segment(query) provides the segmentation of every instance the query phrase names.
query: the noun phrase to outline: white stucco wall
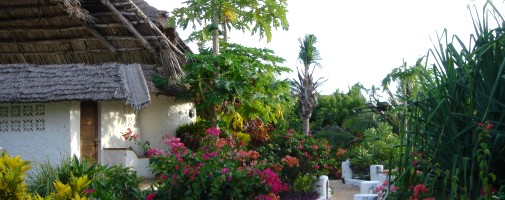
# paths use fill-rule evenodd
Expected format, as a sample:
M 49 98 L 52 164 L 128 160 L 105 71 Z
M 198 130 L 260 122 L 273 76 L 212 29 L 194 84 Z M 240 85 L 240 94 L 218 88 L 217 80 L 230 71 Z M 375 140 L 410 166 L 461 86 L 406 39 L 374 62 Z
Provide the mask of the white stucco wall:
M 100 132 L 100 139 L 101 149 L 106 148 L 126 148 L 133 147 L 136 145 L 132 142 L 128 142 L 123 139 L 122 134 L 127 131 L 127 128 L 131 128 L 135 133 L 138 132 L 137 124 L 136 113 L 130 106 L 125 105 L 125 102 L 119 101 L 111 101 L 107 102 L 100 102 L 99 107 L 99 118 L 100 122 L 99 126 Z
M 182 101 L 175 101 L 175 97 L 158 96 L 151 94 L 151 103 L 145 108 L 139 111 L 139 122 L 140 126 L 139 134 L 142 141 L 149 141 L 152 147 L 167 149 L 161 138 L 166 134 L 175 135 L 176 129 L 180 126 L 188 123 L 192 123 L 196 121 L 196 112 L 194 109 L 194 105 L 192 102 Z M 190 118 L 190 112 L 193 112 L 193 116 Z
M 55 103 L 33 104 L 0 104 L 1 113 L 0 123 L 8 121 L 9 124 L 0 128 L 8 128 L 0 131 L 0 147 L 6 150 L 11 155 L 20 155 L 23 160 L 28 160 L 34 162 L 43 162 L 48 161 L 53 164 L 59 163 L 62 157 L 70 156 L 73 153 L 78 153 L 78 140 L 71 142 L 72 138 L 78 137 L 79 124 L 70 123 L 70 121 L 75 119 L 79 122 L 79 102 L 57 102 Z M 21 114 L 13 117 L 12 113 L 17 112 L 12 109 L 12 105 L 28 106 L 25 110 L 21 109 Z M 21 123 L 19 131 L 13 131 L 13 121 L 17 121 Z M 32 110 L 35 105 L 42 105 L 43 109 L 36 111 Z M 9 117 L 4 117 L 6 112 Z M 29 115 L 29 109 L 32 109 Z
M 175 97 L 157 96 L 151 93 L 151 103 L 145 108 L 137 112 L 123 102 L 119 101 L 101 102 L 99 106 L 100 115 L 101 149 L 106 148 L 133 148 L 138 154 L 142 154 L 142 148 L 133 142 L 125 141 L 122 135 L 128 128 L 132 128 L 133 132 L 138 134 L 142 144 L 148 140 L 152 147 L 166 149 L 161 138 L 166 134 L 175 135 L 175 130 L 181 125 L 194 122 L 196 119 L 196 114 L 193 103 L 184 101 L 175 101 Z M 190 111 L 193 112 L 193 117 L 189 116 Z M 102 163 L 107 161 L 102 159 Z

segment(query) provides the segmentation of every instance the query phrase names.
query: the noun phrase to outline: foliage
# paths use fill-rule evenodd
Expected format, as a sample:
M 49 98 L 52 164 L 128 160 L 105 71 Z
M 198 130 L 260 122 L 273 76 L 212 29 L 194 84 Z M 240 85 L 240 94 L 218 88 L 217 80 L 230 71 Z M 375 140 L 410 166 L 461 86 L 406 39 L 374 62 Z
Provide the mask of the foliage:
M 195 100 L 197 110 L 201 118 L 211 121 L 214 117 L 213 113 L 224 115 L 230 115 L 236 111 L 243 119 L 254 119 L 259 118 L 264 121 L 276 123 L 278 119 L 282 119 L 283 105 L 291 100 L 289 93 L 289 87 L 287 81 L 280 81 L 276 79 L 276 76 L 290 69 L 278 65 L 285 60 L 274 55 L 272 50 L 265 49 L 250 48 L 234 44 L 226 44 L 221 46 L 221 54 L 215 55 L 208 49 L 201 49 L 199 54 L 188 55 L 189 62 L 186 66 L 185 71 L 190 72 L 182 81 L 190 86 L 187 97 Z M 219 77 L 214 75 L 219 73 Z
M 364 131 L 364 135 L 361 142 L 357 145 L 350 148 L 348 155 L 350 159 L 353 173 L 362 178 L 368 178 L 369 174 L 369 166 L 376 164 L 384 165 L 390 169 L 396 168 L 399 161 L 400 153 L 399 148 L 395 146 L 400 142 L 397 136 L 393 133 L 392 128 L 388 123 L 383 122 L 378 124 L 378 128 L 370 128 Z
M 75 192 L 82 196 L 83 188 L 74 184 L 88 183 L 82 180 L 84 177 L 91 182 L 85 185 L 89 186 L 84 188 L 87 193 L 85 196 L 90 196 L 101 199 L 135 199 L 141 196 L 138 185 L 140 181 L 137 177 L 135 172 L 126 167 L 120 166 L 104 166 L 84 160 L 79 160 L 75 155 L 71 158 L 69 157 L 61 160 L 60 164 L 54 166 L 47 162 L 40 164 L 35 172 L 30 174 L 28 182 L 28 191 L 41 197 L 50 198 L 57 196 L 64 198 L 74 197 Z
M 130 168 L 120 165 L 108 166 L 104 166 L 100 165 L 97 173 L 95 175 L 90 187 L 94 192 L 91 193 L 93 198 L 102 199 L 140 199 L 142 196 L 139 186 L 141 179 L 137 175 L 135 171 Z
M 270 133 L 274 130 L 274 128 L 271 124 L 265 123 L 260 119 L 259 118 L 257 119 L 252 119 L 248 120 L 245 126 L 246 132 L 251 136 L 251 140 L 254 145 L 257 146 L 267 142 L 270 137 Z
M 258 33 L 261 38 L 265 36 L 270 43 L 272 36 L 272 28 L 280 28 L 287 30 L 289 25 L 286 18 L 287 8 L 287 0 L 271 0 L 267 1 L 261 0 L 238 0 L 216 1 L 217 0 L 207 1 L 191 0 L 186 2 L 187 6 L 173 10 L 172 15 L 170 20 L 172 25 L 176 24 L 184 29 L 191 23 L 194 29 L 198 25 L 204 25 L 204 30 L 198 32 L 192 37 L 205 41 L 209 39 L 210 32 L 217 30 L 219 25 L 223 24 L 221 31 L 226 34 L 226 30 L 232 28 L 243 31 L 251 31 L 252 34 Z
M 317 42 L 317 37 L 312 34 L 307 34 L 303 39 L 299 39 L 300 44 L 300 48 L 298 58 L 302 63 L 304 65 L 302 70 L 298 70 L 298 80 L 294 79 L 291 82 L 291 89 L 294 94 L 298 97 L 299 109 L 299 115 L 301 119 L 302 123 L 302 132 L 308 135 L 310 132 L 310 120 L 314 109 L 316 105 L 316 89 L 325 81 L 320 82 L 321 78 L 315 81 L 312 76 L 314 70 L 310 70 L 311 65 L 319 66 L 318 60 L 321 60 L 319 52 L 315 46 Z
M 28 183 L 28 187 L 30 192 L 35 193 L 43 197 L 49 196 L 50 194 L 55 192 L 55 186 L 54 182 L 58 181 L 64 184 L 68 184 L 71 180 L 72 177 L 82 177 L 86 176 L 92 180 L 96 172 L 97 164 L 88 162 L 87 160 L 79 160 L 75 155 L 71 158 L 69 157 L 62 159 L 60 164 L 56 167 L 52 166 L 48 163 L 37 166 L 40 168 L 35 173 L 30 175 Z
M 54 189 L 54 184 L 53 186 L 54 181 L 58 180 L 59 168 L 56 166 L 51 165 L 50 161 L 46 161 L 42 163 L 37 163 L 36 167 L 36 171 L 28 174 L 27 189 L 30 193 L 38 194 L 42 196 L 48 196 Z
M 87 175 L 86 175 L 79 177 L 74 177 L 72 174 L 69 180 L 66 184 L 58 180 L 53 183 L 54 185 L 55 190 L 50 194 L 48 199 L 68 200 L 73 199 L 86 199 L 86 195 L 87 195 L 91 192 L 87 190 L 85 190 L 87 187 L 92 181 L 88 179 Z
M 0 199 L 23 199 L 26 195 L 26 186 L 24 182 L 26 178 L 25 172 L 26 172 L 31 168 L 30 161 L 23 161 L 20 156 L 12 157 L 4 150 L 1 154 L 0 161 Z
M 313 136 L 313 137 L 327 140 L 329 145 L 334 149 L 343 148 L 348 148 L 353 141 L 354 141 L 356 137 L 350 133 L 344 130 L 337 126 L 333 126 L 335 127 L 329 127 L 322 130 Z
M 210 124 L 209 122 L 198 117 L 195 123 L 186 124 L 178 127 L 176 131 L 176 136 L 181 139 L 181 142 L 185 144 L 186 147 L 194 151 L 198 149 L 200 143 L 205 136 L 205 132 L 204 132 L 209 126 L 210 128 Z
M 317 135 L 317 132 L 323 130 L 328 127 L 332 127 L 335 126 L 339 127 L 343 127 L 344 120 L 356 115 L 356 112 L 353 112 L 353 109 L 359 108 L 365 105 L 366 99 L 361 92 L 361 85 L 355 83 L 350 89 L 348 93 L 344 93 L 337 90 L 333 94 L 329 95 L 318 95 L 317 100 L 318 102 L 311 119 L 312 129 Z
M 313 177 L 315 176 L 300 174 L 295 180 L 293 186 L 293 191 L 298 192 L 309 192 L 316 181 L 317 180 Z
M 153 172 L 158 178 L 157 190 L 151 192 L 150 196 L 162 196 L 169 199 L 250 199 L 264 195 L 274 195 L 287 189 L 281 181 L 276 173 L 270 169 L 268 164 L 264 161 L 260 160 L 261 155 L 257 152 L 251 150 L 247 151 L 244 146 L 239 145 L 231 138 L 222 135 L 220 129 L 212 128 L 206 131 L 206 136 L 203 140 L 199 150 L 194 152 L 186 148 L 179 138 L 168 136 L 164 137 L 164 142 L 170 147 L 170 151 L 166 152 L 156 149 L 150 150 L 150 166 L 153 170 Z
M 405 139 L 402 161 L 403 168 L 399 168 L 395 184 L 399 189 L 394 198 L 405 199 L 416 195 L 408 188 L 412 186 L 423 185 L 430 196 L 439 199 L 490 199 L 494 196 L 492 188 L 499 188 L 504 186 L 505 174 L 503 170 L 505 166 L 505 156 L 503 147 L 505 143 L 504 133 L 505 85 L 505 31 L 502 17 L 492 4 L 488 3 L 484 6 L 482 18 L 474 19 L 475 34 L 471 37 L 473 46 L 465 46 L 457 36 L 453 37 L 455 43 L 448 41 L 448 37 L 446 32 L 440 37 L 438 46 L 432 53 L 436 59 L 436 64 L 431 68 L 425 68 L 426 73 L 421 73 L 418 79 L 422 86 L 419 93 L 410 100 L 406 112 L 408 122 L 404 132 L 400 137 Z M 494 17 L 498 25 L 495 29 L 488 28 L 490 16 Z M 458 44 L 462 50 L 456 50 Z
M 336 171 L 336 164 L 334 157 L 330 154 L 331 149 L 326 140 L 314 138 L 314 137 L 294 132 L 291 130 L 286 133 L 274 133 L 268 142 L 257 148 L 258 152 L 279 172 L 281 177 L 285 182 L 293 184 L 300 175 L 305 175 L 314 177 L 318 177 L 322 175 L 327 175 Z M 284 158 L 279 161 L 279 158 Z

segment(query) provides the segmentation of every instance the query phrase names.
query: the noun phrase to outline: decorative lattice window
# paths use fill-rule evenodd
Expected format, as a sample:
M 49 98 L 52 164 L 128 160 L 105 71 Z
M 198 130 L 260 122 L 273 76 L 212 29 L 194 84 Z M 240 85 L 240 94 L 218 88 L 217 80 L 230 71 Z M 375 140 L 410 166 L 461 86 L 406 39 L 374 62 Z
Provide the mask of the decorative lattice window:
M 137 125 L 137 119 L 135 111 L 130 107 L 128 106 L 124 106 L 126 107 L 123 107 L 124 118 L 124 122 L 123 126 L 127 128 L 135 128 Z
M 0 106 L 0 133 L 13 132 L 36 132 L 45 131 L 45 104 L 4 104 Z

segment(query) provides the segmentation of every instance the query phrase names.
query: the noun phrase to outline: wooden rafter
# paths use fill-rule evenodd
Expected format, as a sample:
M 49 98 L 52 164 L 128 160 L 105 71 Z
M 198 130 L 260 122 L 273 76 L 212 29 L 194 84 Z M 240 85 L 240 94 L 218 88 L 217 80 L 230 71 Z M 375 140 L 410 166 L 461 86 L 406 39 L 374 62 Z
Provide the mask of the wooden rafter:
M 103 36 L 96 30 L 88 25 L 84 24 L 85 27 L 87 31 L 97 38 L 99 40 L 114 54 L 117 54 L 118 52 L 118 50 Z
M 111 4 L 109 0 L 101 0 L 102 3 L 107 7 L 120 19 L 122 23 L 126 25 L 129 30 L 136 38 L 140 40 L 141 44 L 150 52 L 156 56 L 157 56 L 155 49 L 151 46 L 151 45 L 133 26 L 128 19 L 125 18 L 121 13 L 115 6 Z
M 148 23 L 153 30 L 163 38 L 163 40 L 167 42 L 167 45 L 171 46 L 173 51 L 174 51 L 180 54 L 181 55 L 186 55 L 183 53 L 169 40 L 164 33 L 162 33 L 160 29 L 156 26 L 149 20 L 148 21 L 147 19 Z M 128 0 L 135 9 L 136 10 L 140 11 L 140 10 L 134 3 L 129 0 Z M 140 12 L 137 13 L 143 17 L 143 18 L 148 19 L 149 19 L 144 13 Z M 101 0 L 103 1 L 105 0 Z

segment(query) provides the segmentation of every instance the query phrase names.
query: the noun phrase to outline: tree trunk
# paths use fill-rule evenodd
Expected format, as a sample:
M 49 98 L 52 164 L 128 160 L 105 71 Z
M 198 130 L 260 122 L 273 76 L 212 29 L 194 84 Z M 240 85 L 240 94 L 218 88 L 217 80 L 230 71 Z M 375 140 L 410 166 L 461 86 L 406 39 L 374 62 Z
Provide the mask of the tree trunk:
M 216 26 L 215 27 L 213 31 L 212 29 L 212 34 L 213 50 L 214 54 L 218 55 L 219 53 L 219 21 L 217 9 L 218 8 L 214 8 L 213 13 L 212 23 Z
M 303 127 L 302 132 L 307 135 L 311 134 L 310 133 L 310 122 L 309 124 L 310 118 L 308 117 L 302 117 L 302 123 Z
M 226 21 L 222 23 L 222 26 L 223 40 L 226 44 L 227 42 L 227 29 L 226 24 L 227 22 Z

